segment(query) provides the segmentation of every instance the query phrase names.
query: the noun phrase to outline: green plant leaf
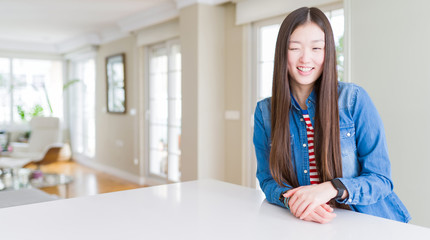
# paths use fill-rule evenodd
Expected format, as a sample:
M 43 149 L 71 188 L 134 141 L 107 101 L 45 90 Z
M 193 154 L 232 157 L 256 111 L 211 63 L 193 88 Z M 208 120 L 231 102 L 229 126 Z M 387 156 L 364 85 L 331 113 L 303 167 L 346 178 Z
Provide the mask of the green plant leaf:
M 24 121 L 26 120 L 25 116 L 26 118 L 25 114 L 26 115 L 24 110 L 23 109 L 21 105 L 17 105 L 17 110 L 18 114 L 23 122 Z
M 44 111 L 43 107 L 39 104 L 36 104 L 33 108 L 31 112 L 30 113 L 31 117 L 42 116 L 43 116 L 43 111 Z
M 63 91 L 67 90 L 68 88 L 78 82 L 80 82 L 80 80 L 78 79 L 74 79 L 69 81 L 63 85 Z

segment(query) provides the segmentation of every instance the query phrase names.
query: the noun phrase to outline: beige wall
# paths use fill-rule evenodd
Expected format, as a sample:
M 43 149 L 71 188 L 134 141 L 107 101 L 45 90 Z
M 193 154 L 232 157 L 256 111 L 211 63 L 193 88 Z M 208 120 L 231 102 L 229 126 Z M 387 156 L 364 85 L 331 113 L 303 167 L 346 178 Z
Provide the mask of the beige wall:
M 244 66 L 242 63 L 242 51 L 243 47 L 242 30 L 243 32 L 242 26 L 235 26 L 236 14 L 235 15 L 236 9 L 234 4 L 226 4 L 225 7 L 226 11 L 225 16 L 225 49 L 226 53 L 225 60 L 225 109 L 229 111 L 236 111 L 240 112 L 240 119 L 236 120 L 225 120 L 225 181 L 226 181 L 236 184 L 242 184 L 242 145 L 247 143 L 242 143 L 242 118 L 247 117 L 241 112 L 243 103 L 242 88 L 242 70 Z
M 394 189 L 404 203 L 412 215 L 412 223 L 424 226 L 430 227 L 430 210 L 427 206 L 430 201 L 430 190 L 428 186 L 427 174 L 430 164 L 427 151 L 430 144 L 430 125 L 429 91 L 430 87 L 430 49 L 426 47 L 430 41 L 429 14 L 430 2 L 425 0 L 403 1 L 378 0 L 380 1 L 363 0 L 359 1 L 350 1 L 351 19 L 351 80 L 364 87 L 368 92 L 375 104 L 382 118 L 385 127 L 392 167 L 392 173 L 394 184 Z
M 96 105 L 96 154 L 95 161 L 100 164 L 120 170 L 137 176 L 140 174 L 139 169 L 134 163 L 134 159 L 137 158 L 137 142 L 136 116 L 130 115 L 130 109 L 137 109 L 137 95 L 135 90 L 138 86 L 138 81 L 136 71 L 138 66 L 137 57 L 136 38 L 131 36 L 111 43 L 100 45 L 97 61 Z M 119 53 L 125 53 L 126 57 L 126 78 L 127 110 L 127 114 L 112 114 L 106 112 L 106 80 L 105 57 Z
M 182 89 L 183 101 L 182 136 L 181 140 L 182 146 L 182 180 L 209 178 L 224 180 L 225 176 L 224 165 L 225 161 L 224 106 L 225 53 L 225 9 L 221 6 L 212 6 L 200 4 L 187 7 L 180 11 L 180 26 L 182 54 Z
M 195 70 L 198 63 L 198 24 L 196 20 L 198 16 L 198 9 L 197 4 L 189 7 L 182 9 L 180 13 L 180 22 L 182 65 L 182 100 L 183 104 L 182 109 L 182 114 L 181 157 L 181 171 L 182 175 L 181 180 L 185 181 L 198 179 L 198 148 L 199 144 L 198 137 L 198 120 L 197 116 L 198 112 L 198 72 Z
M 223 180 L 225 175 L 224 170 L 225 155 L 224 142 L 224 106 L 225 52 L 224 42 L 225 30 L 224 8 L 220 6 L 212 6 L 200 4 L 198 16 L 198 63 L 197 67 L 198 71 L 198 116 L 199 120 L 198 125 L 198 138 L 199 142 L 198 165 L 198 178 L 213 178 Z

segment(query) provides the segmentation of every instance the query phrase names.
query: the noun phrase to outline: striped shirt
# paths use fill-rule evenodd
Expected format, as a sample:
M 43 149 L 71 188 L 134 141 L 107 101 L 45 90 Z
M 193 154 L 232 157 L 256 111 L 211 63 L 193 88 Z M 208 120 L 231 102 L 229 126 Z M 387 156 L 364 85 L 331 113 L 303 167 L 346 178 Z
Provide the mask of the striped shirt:
M 302 110 L 302 112 L 303 118 L 306 124 L 307 134 L 308 145 L 309 157 L 309 169 L 310 183 L 313 184 L 318 184 L 320 183 L 316 165 L 315 155 L 314 148 L 314 130 L 307 110 Z

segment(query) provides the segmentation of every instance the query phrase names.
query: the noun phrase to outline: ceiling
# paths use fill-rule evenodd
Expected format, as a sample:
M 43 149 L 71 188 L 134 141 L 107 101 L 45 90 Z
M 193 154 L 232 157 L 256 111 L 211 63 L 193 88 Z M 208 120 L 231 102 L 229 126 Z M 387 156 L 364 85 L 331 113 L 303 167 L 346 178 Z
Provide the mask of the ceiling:
M 139 15 L 146 14 L 147 18 L 152 18 L 148 13 L 154 12 L 154 9 L 164 10 L 168 6 L 177 10 L 175 0 L 0 0 L 0 47 L 4 49 L 12 46 L 15 50 L 19 50 L 20 46 L 28 46 L 32 45 L 48 49 L 53 52 L 61 52 L 58 47 L 65 44 L 75 39 L 78 39 L 84 36 L 92 36 L 93 41 L 98 41 L 103 42 L 103 37 L 112 32 L 117 32 L 128 33 L 134 27 L 128 28 L 124 26 L 136 20 Z M 140 26 L 135 24 L 134 28 Z

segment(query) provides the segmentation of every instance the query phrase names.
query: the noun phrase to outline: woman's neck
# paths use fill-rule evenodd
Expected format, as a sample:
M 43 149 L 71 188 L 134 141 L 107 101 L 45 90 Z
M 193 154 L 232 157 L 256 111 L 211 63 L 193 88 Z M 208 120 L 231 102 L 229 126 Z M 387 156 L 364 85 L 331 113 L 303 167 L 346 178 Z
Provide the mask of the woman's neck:
M 307 100 L 313 89 L 314 84 L 310 84 L 312 85 L 291 85 L 292 90 L 292 94 L 295 99 L 300 106 L 302 110 L 307 110 L 306 100 Z

